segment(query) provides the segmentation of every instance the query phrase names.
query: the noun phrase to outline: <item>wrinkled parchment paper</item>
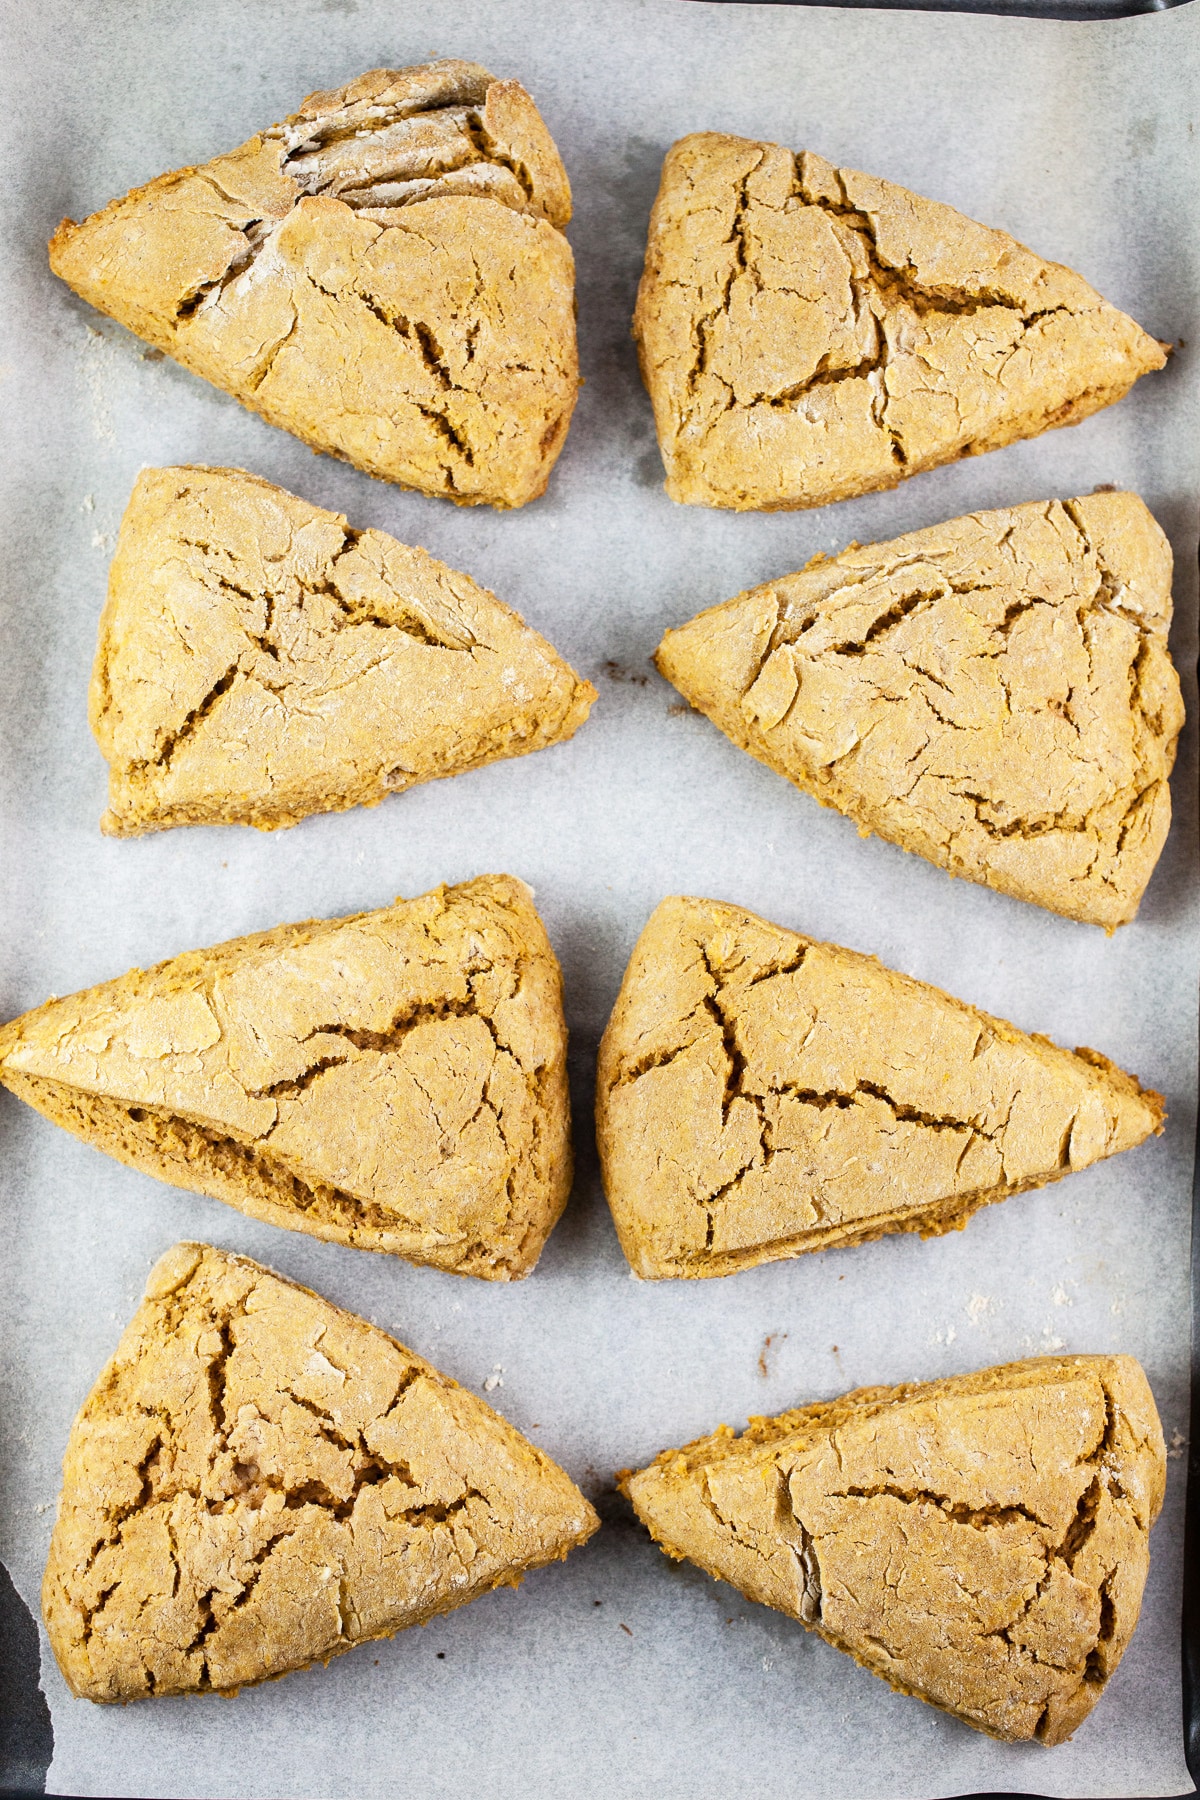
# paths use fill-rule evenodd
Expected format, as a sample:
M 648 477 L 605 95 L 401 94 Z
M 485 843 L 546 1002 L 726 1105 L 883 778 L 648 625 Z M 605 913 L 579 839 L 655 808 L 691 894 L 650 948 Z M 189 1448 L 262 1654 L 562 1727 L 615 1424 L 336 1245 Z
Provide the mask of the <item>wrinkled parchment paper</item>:
M 1195 728 L 1189 727 L 1175 781 L 1176 824 L 1138 920 L 1113 938 L 957 881 L 820 810 L 688 713 L 646 662 L 666 624 L 850 540 L 889 536 L 975 508 L 1126 484 L 1141 492 L 1172 537 L 1178 561 L 1176 652 L 1194 717 L 1198 464 L 1197 7 L 1103 25 L 657 0 L 408 0 L 124 0 L 9 0 L 0 403 L 3 615 L 0 619 L 0 1005 L 3 1015 L 179 951 L 288 920 L 366 908 L 492 869 L 531 881 L 566 973 L 580 1167 L 575 1197 L 532 1279 L 511 1289 L 468 1281 L 281 1232 L 122 1168 L 0 1095 L 0 1189 L 5 1241 L 0 1550 L 34 1609 L 69 1424 L 166 1246 L 188 1235 L 250 1253 L 382 1325 L 495 1402 L 599 1499 L 606 1527 L 582 1553 L 454 1616 L 241 1696 L 102 1709 L 69 1698 L 43 1642 L 43 1677 L 56 1737 L 48 1789 L 74 1795 L 448 1797 L 931 1797 L 991 1788 L 1079 1796 L 1191 1792 L 1181 1750 L 1179 1645 L 1197 963 Z M 95 315 L 48 274 L 48 232 L 163 170 L 210 157 L 362 69 L 451 54 L 526 82 L 557 138 L 573 180 L 584 391 L 546 498 L 505 517 L 397 491 L 307 450 Z M 1010 1200 L 940 1241 L 897 1238 L 706 1283 L 639 1285 L 626 1272 L 598 1185 L 588 1106 L 595 1044 L 645 916 L 671 890 L 720 897 L 867 952 L 1065 1043 L 1096 1045 L 1169 1096 L 1166 1137 L 1049 1190 Z M 863 1384 L 939 1375 L 1052 1349 L 1132 1351 L 1147 1367 L 1173 1451 L 1140 1631 L 1099 1708 L 1065 1748 L 1003 1747 L 899 1694 L 788 1620 L 661 1556 L 611 1491 L 611 1472 L 703 1430 Z M 1165 371 L 1086 424 L 815 513 L 736 517 L 667 502 L 628 328 L 649 209 L 667 144 L 694 128 L 721 128 L 813 149 L 952 203 L 1078 269 L 1161 338 L 1187 340 Z M 85 725 L 85 691 L 114 534 L 137 469 L 174 460 L 238 464 L 461 566 L 523 612 L 602 690 L 591 721 L 570 745 L 269 837 L 240 828 L 179 830 L 127 843 L 100 838 L 106 771 Z

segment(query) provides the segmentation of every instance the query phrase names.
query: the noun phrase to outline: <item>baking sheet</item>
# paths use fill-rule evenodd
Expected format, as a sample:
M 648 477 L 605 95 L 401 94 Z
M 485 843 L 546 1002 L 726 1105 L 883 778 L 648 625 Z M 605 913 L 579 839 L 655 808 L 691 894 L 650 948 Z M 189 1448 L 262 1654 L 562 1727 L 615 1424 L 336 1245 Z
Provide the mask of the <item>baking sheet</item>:
M 1176 823 L 1138 920 L 1113 938 L 948 877 L 822 811 L 686 712 L 646 661 L 666 625 L 812 556 L 984 507 L 1119 485 L 1140 491 L 1172 537 L 1177 557 L 1175 652 L 1193 720 L 1200 421 L 1196 116 L 1200 12 L 1195 8 L 1102 24 L 650 0 L 462 0 L 453 6 L 373 0 L 7 3 L 10 188 L 1 279 L 0 1014 L 195 946 L 288 920 L 365 908 L 491 869 L 531 881 L 565 973 L 580 1170 L 574 1197 L 533 1278 L 511 1289 L 472 1282 L 281 1232 L 117 1166 L 0 1094 L 0 1196 L 6 1244 L 0 1401 L 0 1553 L 34 1611 L 68 1427 L 164 1247 L 186 1235 L 250 1253 L 392 1331 L 490 1399 L 570 1470 L 602 1508 L 605 1529 L 571 1560 L 430 1626 L 238 1697 L 100 1709 L 68 1696 L 43 1640 L 43 1678 L 56 1736 L 47 1790 L 72 1795 L 493 1797 L 934 1796 L 989 1789 L 1063 1796 L 1191 1793 L 1182 1754 L 1179 1649 L 1197 964 L 1195 727 L 1188 725 L 1174 784 Z M 166 169 L 228 149 L 320 87 L 433 55 L 467 55 L 528 84 L 558 140 L 573 181 L 584 392 L 545 499 L 500 517 L 401 492 L 306 450 L 94 314 L 47 273 L 48 231 Z M 1050 1189 L 986 1210 L 959 1236 L 885 1241 L 701 1284 L 640 1284 L 628 1276 L 600 1193 L 589 1121 L 594 1049 L 636 935 L 657 900 L 672 890 L 715 896 L 865 951 L 1061 1042 L 1097 1046 L 1169 1096 L 1166 1137 Z M 611 1489 L 611 1472 L 708 1428 L 868 1383 L 925 1378 L 1054 1349 L 1133 1352 L 1148 1370 L 1171 1446 L 1170 1479 L 1139 1632 L 1097 1711 L 1062 1749 L 1000 1746 L 889 1688 L 795 1624 L 660 1556 Z M 675 136 L 704 127 L 775 139 L 910 184 L 1076 267 L 1159 337 L 1186 340 L 1165 371 L 1086 424 L 815 513 L 738 517 L 669 503 L 627 328 L 661 156 Z M 85 725 L 85 690 L 114 532 L 139 466 L 184 460 L 238 464 L 460 565 L 515 606 L 602 690 L 591 720 L 570 745 L 269 837 L 233 827 L 103 841 L 104 766 Z

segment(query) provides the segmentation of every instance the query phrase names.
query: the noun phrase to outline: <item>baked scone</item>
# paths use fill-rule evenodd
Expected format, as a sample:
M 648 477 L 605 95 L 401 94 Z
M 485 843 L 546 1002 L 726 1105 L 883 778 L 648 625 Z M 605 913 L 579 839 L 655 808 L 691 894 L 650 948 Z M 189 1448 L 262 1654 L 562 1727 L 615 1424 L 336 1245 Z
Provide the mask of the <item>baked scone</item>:
M 1091 1049 L 1065 1050 L 856 952 L 801 936 L 720 901 L 673 897 L 657 906 L 635 947 L 600 1047 L 595 1126 L 605 1189 L 625 1256 L 640 1278 L 706 1277 L 904 1230 L 934 1235 L 962 1227 L 980 1206 L 1050 1182 L 1162 1132 L 1163 1099 Z
M 573 259 L 562 229 L 571 216 L 570 188 L 557 149 L 531 99 L 517 81 L 497 81 L 478 64 L 449 59 L 400 70 L 372 70 L 335 92 L 313 93 L 295 114 L 222 157 L 161 176 L 77 224 L 65 219 L 50 241 L 50 267 L 84 299 L 282 428 L 378 477 L 468 504 L 521 505 L 540 494 L 565 439 L 578 388 Z
M 507 876 L 487 876 L 376 911 L 276 928 L 181 956 L 37 1008 L 0 1029 L 0 1083 L 62 1127 L 135 1169 L 222 1200 L 273 1225 L 485 1279 L 516 1280 L 530 1272 L 569 1195 L 572 1171 L 564 1025 L 558 964 L 525 885 Z
M 643 374 L 653 404 L 668 493 L 675 501 L 739 509 L 809 508 L 889 486 L 921 471 L 1077 421 L 1120 398 L 1140 375 L 1163 366 L 1166 349 L 1099 296 L 1080 276 L 953 210 L 886 181 L 772 144 L 716 133 L 696 133 L 676 142 L 665 157 L 633 323 Z
M 735 743 L 821 801 L 853 818 L 862 835 L 877 834 L 955 874 L 1108 931 L 1134 918 L 1171 823 L 1169 778 L 1183 716 L 1179 682 L 1168 651 L 1172 558 L 1164 535 L 1138 496 L 1126 492 L 985 511 L 810 563 L 804 570 L 744 593 L 666 634 L 655 656 L 660 671 Z
M 664 1549 L 798 1620 L 898 1689 L 932 1703 L 994 1738 L 1056 1745 L 1068 1738 L 1097 1702 L 1136 1628 L 1149 1560 L 1148 1535 L 1162 1503 L 1165 1479 L 1164 1441 L 1152 1394 L 1139 1364 L 1127 1356 L 1043 1357 L 920 1385 L 866 1388 L 769 1419 L 754 1419 L 740 1438 L 728 1427 L 657 1458 L 650 1468 L 618 1478 L 638 1515 Z
M 167 1251 L 150 1275 L 145 1299 L 73 1424 L 64 1462 L 63 1488 L 43 1584 L 43 1614 L 60 1670 L 73 1693 L 100 1703 L 206 1691 L 231 1692 L 428 1620 L 567 1554 L 594 1533 L 599 1519 L 566 1474 L 487 1405 L 379 1329 L 251 1261 L 196 1242 Z
M 240 470 L 185 467 L 143 470 L 135 484 L 112 563 L 90 693 L 91 726 L 110 766 L 109 805 L 100 825 L 113 836 L 183 824 L 246 823 L 266 830 L 289 825 L 310 813 L 367 805 L 421 782 L 546 747 L 574 735 L 597 695 L 519 616 L 465 575 L 377 530 L 351 530 L 344 519 Z

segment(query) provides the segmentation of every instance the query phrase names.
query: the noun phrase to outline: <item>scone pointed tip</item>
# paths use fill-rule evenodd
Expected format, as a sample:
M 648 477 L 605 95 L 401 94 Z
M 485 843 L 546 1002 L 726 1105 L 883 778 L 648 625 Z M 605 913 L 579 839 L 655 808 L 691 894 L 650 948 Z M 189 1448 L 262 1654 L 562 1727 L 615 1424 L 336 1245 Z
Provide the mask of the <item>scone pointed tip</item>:
M 144 1291 L 144 1299 L 164 1299 L 186 1284 L 203 1259 L 207 1246 L 200 1241 L 182 1240 L 162 1254 L 153 1266 L 147 1278 Z
M 51 267 L 54 273 L 59 272 L 55 265 L 57 256 L 79 229 L 79 223 L 70 217 L 64 217 L 54 231 L 48 244 Z

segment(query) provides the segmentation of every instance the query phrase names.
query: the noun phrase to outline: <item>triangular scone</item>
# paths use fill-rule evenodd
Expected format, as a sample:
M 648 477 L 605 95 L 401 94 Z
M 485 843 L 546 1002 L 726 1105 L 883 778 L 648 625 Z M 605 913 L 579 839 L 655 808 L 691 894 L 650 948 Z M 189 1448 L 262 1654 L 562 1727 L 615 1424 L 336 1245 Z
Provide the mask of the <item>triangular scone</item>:
M 398 71 L 374 70 L 334 92 L 312 94 L 295 114 L 210 163 L 165 174 L 77 224 L 65 219 L 50 242 L 50 266 L 83 298 L 283 429 L 384 479 L 467 503 L 519 506 L 541 493 L 566 435 L 578 388 L 573 259 L 563 231 L 571 210 L 569 184 L 555 145 L 530 97 L 516 81 L 496 81 L 478 64 L 446 59 Z
M 1065 1051 L 861 954 L 801 936 L 720 901 L 670 897 L 659 905 L 639 938 L 602 1041 L 597 1076 L 597 1135 L 605 1188 L 625 1256 L 641 1278 L 720 1276 L 757 1264 L 904 1231 L 933 1235 L 961 1227 L 980 1206 L 1058 1179 L 1162 1131 L 1163 1100 L 1093 1050 Z
M 74 1423 L 65 1457 L 63 1489 L 43 1584 L 43 1613 L 60 1670 L 75 1695 L 119 1703 L 152 1695 L 235 1690 L 420 1623 L 566 1555 L 599 1526 L 594 1511 L 564 1472 L 486 1405 L 379 1329 L 250 1261 L 201 1244 L 183 1242 L 167 1253 L 151 1272 L 145 1299 Z
M 525 885 L 506 876 L 490 876 L 365 914 L 280 927 L 182 956 L 40 1007 L 0 1029 L 0 1082 L 60 1126 L 143 1172 L 223 1200 L 268 1223 L 494 1281 L 519 1279 L 532 1269 L 569 1193 L 572 1170 L 564 1024 L 559 967 Z
M 799 1620 L 903 1692 L 915 1694 L 996 1738 L 1060 1744 L 1096 1704 L 1136 1628 L 1149 1559 L 1148 1534 L 1161 1506 L 1165 1480 L 1164 1441 L 1152 1394 L 1138 1362 L 1126 1356 L 1066 1356 L 1033 1359 L 920 1385 L 869 1388 L 767 1419 L 754 1419 L 740 1438 L 727 1426 L 618 1479 L 638 1514 L 668 1555 L 695 1563 L 748 1595 Z
M 821 802 L 850 815 L 863 835 L 877 834 L 957 875 L 1110 931 L 1134 917 L 1171 823 L 1169 777 L 1184 716 L 1178 681 L 1168 648 L 1172 561 L 1166 538 L 1138 496 L 1124 492 L 975 513 L 894 540 L 848 550 L 710 609 L 665 636 L 655 656 L 659 669 L 732 740 Z
M 348 530 L 345 520 L 238 469 L 144 469 L 134 487 L 111 568 L 90 694 L 92 727 L 110 767 L 109 806 L 101 828 L 117 836 L 181 824 L 239 822 L 268 829 L 292 824 L 308 813 L 374 804 L 391 792 L 570 738 L 585 718 L 596 695 L 519 616 L 466 576 L 377 530 Z
M 683 137 L 666 154 L 633 325 L 673 500 L 740 509 L 808 508 L 896 484 L 908 475 L 1079 420 L 1120 398 L 1140 375 L 1164 365 L 1164 348 L 1066 267 L 1046 261 L 1014 240 L 892 183 L 772 144 L 712 133 Z

